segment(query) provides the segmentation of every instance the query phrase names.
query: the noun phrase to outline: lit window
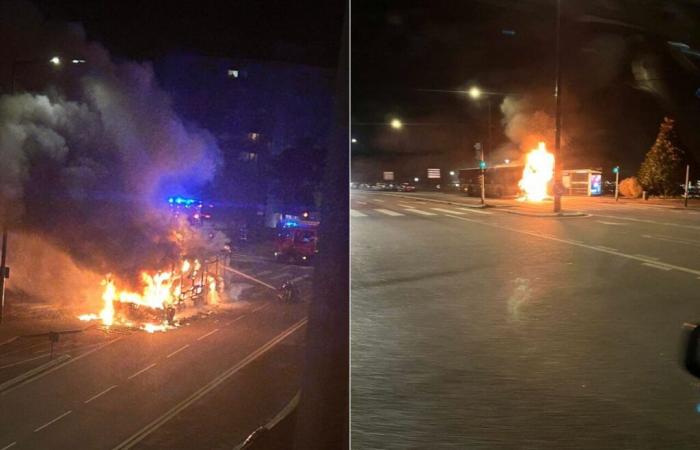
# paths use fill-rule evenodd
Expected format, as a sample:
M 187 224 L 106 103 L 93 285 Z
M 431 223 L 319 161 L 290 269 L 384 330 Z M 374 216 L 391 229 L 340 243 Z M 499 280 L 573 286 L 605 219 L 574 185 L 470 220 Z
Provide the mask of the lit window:
M 248 133 L 248 137 L 250 140 L 255 142 L 256 141 L 260 138 L 260 134 L 259 133 L 251 132 L 252 133 Z
M 239 76 L 239 71 L 235 69 L 228 69 L 228 77 L 231 78 L 238 78 Z

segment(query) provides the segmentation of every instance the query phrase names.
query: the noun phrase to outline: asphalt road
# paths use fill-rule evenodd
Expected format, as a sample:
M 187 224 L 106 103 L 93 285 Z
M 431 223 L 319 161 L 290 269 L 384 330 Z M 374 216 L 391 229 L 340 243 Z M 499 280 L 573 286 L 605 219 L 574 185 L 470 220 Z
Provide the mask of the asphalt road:
M 700 444 L 700 383 L 682 370 L 679 361 L 683 323 L 700 319 L 700 212 L 638 205 L 617 205 L 589 199 L 564 199 L 564 206 L 588 213 L 585 217 L 553 218 L 521 216 L 507 213 L 506 208 L 472 209 L 407 199 L 390 194 L 354 192 L 351 203 L 351 286 L 352 448 L 588 449 L 698 448 Z
M 71 358 L 35 379 L 0 393 L 0 449 L 9 449 L 218 448 L 232 448 L 281 409 L 299 389 L 307 308 L 307 301 L 289 305 L 278 303 L 272 291 L 264 288 L 252 288 L 242 295 L 246 298 L 210 314 L 185 321 L 177 329 L 151 334 L 142 331 L 102 332 L 101 339 L 95 336 L 100 330 L 93 330 L 78 338 L 79 342 L 64 345 L 59 354 L 70 354 Z M 235 266 L 274 286 L 294 276 L 304 295 L 309 293 L 310 268 L 284 266 L 251 257 Z M 0 363 L 30 357 L 40 344 L 20 340 L 0 347 Z M 31 366 L 34 361 L 22 365 Z

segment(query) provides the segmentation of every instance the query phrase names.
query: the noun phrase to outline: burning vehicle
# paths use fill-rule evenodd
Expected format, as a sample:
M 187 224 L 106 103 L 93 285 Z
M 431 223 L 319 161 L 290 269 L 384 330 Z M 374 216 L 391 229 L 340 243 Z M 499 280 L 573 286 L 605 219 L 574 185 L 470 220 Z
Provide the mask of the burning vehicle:
M 218 304 L 223 287 L 222 274 L 218 271 L 224 267 L 225 262 L 219 256 L 202 264 L 198 259 L 184 259 L 176 269 L 151 273 L 145 271 L 141 273 L 141 292 L 118 288 L 115 280 L 109 274 L 102 282 L 104 289 L 102 295 L 103 306 L 99 314 L 86 314 L 79 316 L 80 320 L 89 321 L 98 320 L 105 326 L 119 325 L 139 328 L 148 332 L 163 331 L 176 325 L 176 314 L 184 308 Z

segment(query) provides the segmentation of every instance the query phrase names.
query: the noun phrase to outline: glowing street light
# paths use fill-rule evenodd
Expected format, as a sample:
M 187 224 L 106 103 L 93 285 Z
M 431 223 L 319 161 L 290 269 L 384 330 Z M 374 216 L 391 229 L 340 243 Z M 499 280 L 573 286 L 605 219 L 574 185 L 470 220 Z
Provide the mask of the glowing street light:
M 413 179 L 416 183 L 420 181 L 421 180 L 417 177 L 413 177 L 415 178 Z
M 482 93 L 481 90 L 477 87 L 471 87 L 468 92 L 469 96 L 474 99 L 479 99 Z
M 356 138 L 352 138 L 351 141 L 354 145 L 356 143 L 358 142 Z
M 54 56 L 48 61 L 51 63 L 56 66 L 60 65 L 61 61 L 61 60 L 58 56 Z
M 452 176 L 456 175 L 455 174 L 455 171 L 451 171 L 448 173 Z
M 403 123 L 399 119 L 395 118 L 390 122 L 391 127 L 394 129 L 398 130 L 402 128 L 403 127 Z

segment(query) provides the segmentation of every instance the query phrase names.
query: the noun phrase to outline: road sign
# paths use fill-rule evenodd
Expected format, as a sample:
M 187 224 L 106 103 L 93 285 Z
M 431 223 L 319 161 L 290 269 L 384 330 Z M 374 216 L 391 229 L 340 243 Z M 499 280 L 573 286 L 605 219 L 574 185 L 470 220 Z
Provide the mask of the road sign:
M 479 162 L 479 168 L 483 170 L 484 169 L 486 169 L 487 165 L 485 161 L 481 160 Z
M 393 181 L 394 179 L 394 172 L 392 171 L 384 171 L 383 174 L 383 180 L 388 181 Z
M 441 178 L 440 169 L 438 168 L 431 168 L 427 169 L 427 178 L 430 179 L 437 179 Z

